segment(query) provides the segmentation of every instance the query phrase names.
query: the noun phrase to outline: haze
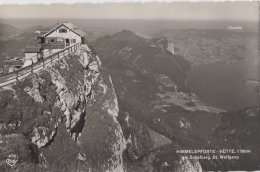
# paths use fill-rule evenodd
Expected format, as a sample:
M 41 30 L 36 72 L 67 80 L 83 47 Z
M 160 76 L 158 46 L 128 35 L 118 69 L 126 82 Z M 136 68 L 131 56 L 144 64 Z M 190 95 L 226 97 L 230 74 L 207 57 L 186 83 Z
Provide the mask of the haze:
M 198 2 L 194 3 L 188 2 L 175 2 L 171 3 L 115 3 L 93 4 L 75 4 L 67 5 L 63 4 L 47 5 L 0 5 L 0 18 L 64 18 L 73 18 L 96 19 L 174 19 L 183 20 L 187 19 L 192 20 L 226 20 L 255 21 L 259 20 L 259 6 L 258 2 Z

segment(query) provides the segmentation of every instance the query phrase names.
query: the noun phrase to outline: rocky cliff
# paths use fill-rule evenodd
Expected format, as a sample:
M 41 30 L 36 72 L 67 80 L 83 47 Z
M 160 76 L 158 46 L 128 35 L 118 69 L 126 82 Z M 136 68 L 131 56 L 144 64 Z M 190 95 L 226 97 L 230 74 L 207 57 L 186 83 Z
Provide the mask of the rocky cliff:
M 66 57 L 37 73 L 32 74 L 24 80 L 20 81 L 15 85 L 1 89 L 0 106 L 0 167 L 1 171 L 9 170 L 22 171 L 48 170 L 55 171 L 123 171 L 123 166 L 122 153 L 126 146 L 122 131 L 117 119 L 119 109 L 117 99 L 110 76 L 102 69 L 100 60 L 86 44 L 72 54 Z M 12 159 L 15 163 L 11 163 Z
M 26 78 L 18 82 L 14 85 L 6 87 L 0 89 L 0 171 L 94 171 L 119 171 L 137 171 L 165 169 L 170 165 L 172 169 L 183 171 L 201 171 L 201 167 L 198 161 L 191 161 L 184 159 L 178 155 L 172 154 L 174 160 L 164 161 L 164 159 L 159 163 L 154 164 L 151 160 L 155 160 L 153 153 L 157 147 L 153 141 L 152 137 L 163 137 L 153 132 L 145 125 L 132 118 L 127 118 L 123 119 L 128 125 L 122 125 L 122 118 L 118 117 L 119 111 L 119 107 L 117 97 L 113 86 L 111 77 L 105 69 L 101 67 L 101 62 L 93 49 L 83 44 L 77 51 L 36 73 L 31 74 Z M 137 166 L 129 166 L 128 160 L 136 162 Z M 159 149 L 158 156 L 161 152 Z

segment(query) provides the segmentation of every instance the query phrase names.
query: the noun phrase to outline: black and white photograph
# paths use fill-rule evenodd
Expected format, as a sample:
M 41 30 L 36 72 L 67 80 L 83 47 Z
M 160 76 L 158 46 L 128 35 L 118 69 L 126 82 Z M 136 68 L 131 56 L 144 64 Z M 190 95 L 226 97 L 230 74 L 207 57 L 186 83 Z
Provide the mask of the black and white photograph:
M 134 2 L 101 2 L 97 3 L 83 2 L 68 3 L 64 0 L 49 4 L 39 3 L 9 3 L 4 0 L 0 3 L 0 172 L 165 172 L 239 171 L 260 171 L 260 98 L 259 1 L 214 2 L 210 1 Z

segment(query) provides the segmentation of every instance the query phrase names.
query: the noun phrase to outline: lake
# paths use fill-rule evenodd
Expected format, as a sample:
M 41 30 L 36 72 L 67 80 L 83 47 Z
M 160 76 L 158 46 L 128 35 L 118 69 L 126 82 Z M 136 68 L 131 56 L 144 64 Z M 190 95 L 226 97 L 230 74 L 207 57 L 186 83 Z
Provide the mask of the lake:
M 202 101 L 204 101 L 207 105 L 219 108 L 226 110 L 233 110 L 242 109 L 246 107 L 253 106 L 260 106 L 260 96 L 257 92 L 253 90 L 253 87 L 247 86 L 243 84 L 243 81 L 247 79 L 254 79 L 260 81 L 260 68 L 259 64 L 255 65 L 252 61 L 243 61 L 239 63 L 228 64 L 224 63 L 217 63 L 204 66 L 198 68 L 191 72 L 191 73 L 187 79 L 187 85 L 190 90 L 198 95 Z

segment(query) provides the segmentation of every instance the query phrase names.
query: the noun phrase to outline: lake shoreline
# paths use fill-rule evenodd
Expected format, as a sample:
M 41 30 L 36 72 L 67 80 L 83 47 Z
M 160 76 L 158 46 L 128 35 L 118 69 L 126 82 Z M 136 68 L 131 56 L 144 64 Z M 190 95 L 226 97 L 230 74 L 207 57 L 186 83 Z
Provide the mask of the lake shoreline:
M 209 106 L 219 108 L 225 110 L 237 110 L 242 109 L 246 107 L 253 106 L 259 106 L 260 102 L 260 94 L 257 94 L 260 87 L 259 85 L 255 86 L 254 89 L 245 87 L 243 82 L 249 78 L 253 78 L 256 80 L 260 80 L 260 76 L 255 73 L 254 75 L 254 71 L 257 71 L 257 66 L 245 67 L 244 63 L 248 61 L 244 60 L 236 63 L 215 63 L 201 66 L 193 68 L 187 75 L 185 81 L 185 85 L 189 90 L 197 95 L 203 102 Z M 197 88 L 201 86 L 203 88 Z M 213 86 L 215 88 L 209 88 Z M 219 91 L 222 89 L 224 91 Z

